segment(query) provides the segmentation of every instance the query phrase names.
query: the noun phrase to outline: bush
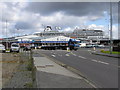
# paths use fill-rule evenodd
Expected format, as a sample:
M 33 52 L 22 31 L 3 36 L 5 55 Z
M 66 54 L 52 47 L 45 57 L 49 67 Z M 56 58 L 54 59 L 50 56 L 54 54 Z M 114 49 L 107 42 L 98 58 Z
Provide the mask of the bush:
M 101 49 L 101 52 L 104 52 L 104 49 Z

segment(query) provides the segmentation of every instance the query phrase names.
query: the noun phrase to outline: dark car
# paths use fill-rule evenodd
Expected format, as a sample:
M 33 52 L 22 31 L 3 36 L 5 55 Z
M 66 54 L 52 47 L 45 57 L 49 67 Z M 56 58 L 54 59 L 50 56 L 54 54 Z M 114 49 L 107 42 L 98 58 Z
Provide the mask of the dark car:
M 25 46 L 23 49 L 23 51 L 27 51 L 31 50 L 31 46 L 27 45 L 29 46 Z

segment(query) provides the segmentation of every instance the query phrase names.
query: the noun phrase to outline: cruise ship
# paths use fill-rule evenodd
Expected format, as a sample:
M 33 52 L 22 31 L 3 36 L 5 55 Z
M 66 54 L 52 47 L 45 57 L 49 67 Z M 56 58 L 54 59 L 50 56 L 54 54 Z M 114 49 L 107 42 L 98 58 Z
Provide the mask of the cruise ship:
M 54 31 L 51 27 L 52 26 L 47 26 L 43 32 L 37 32 L 33 34 L 36 35 L 40 37 L 47 37 L 45 38 L 58 36 L 63 36 L 65 34 L 63 32 L 59 32 L 56 28 Z

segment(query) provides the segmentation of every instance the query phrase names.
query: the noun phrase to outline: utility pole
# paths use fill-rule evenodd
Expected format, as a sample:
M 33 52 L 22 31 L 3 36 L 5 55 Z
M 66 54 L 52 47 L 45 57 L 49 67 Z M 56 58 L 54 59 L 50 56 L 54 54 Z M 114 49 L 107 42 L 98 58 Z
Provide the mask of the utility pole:
M 6 49 L 8 49 L 8 40 L 7 37 L 8 39 L 7 34 L 7 19 L 6 21 Z
M 112 38 L 112 2 L 110 2 L 110 54 L 112 54 L 113 43 Z

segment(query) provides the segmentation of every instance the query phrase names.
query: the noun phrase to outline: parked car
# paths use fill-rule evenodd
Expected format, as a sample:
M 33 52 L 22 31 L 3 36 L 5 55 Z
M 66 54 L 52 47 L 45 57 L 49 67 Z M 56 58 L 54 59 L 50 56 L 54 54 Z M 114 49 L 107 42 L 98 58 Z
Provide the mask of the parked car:
M 20 48 L 20 45 L 17 43 L 12 43 L 11 46 L 11 52 L 19 52 Z
M 98 45 L 99 48 L 104 48 L 106 46 L 102 45 Z
M 92 48 L 94 46 L 90 44 L 85 46 L 87 47 L 85 48 Z
M 5 52 L 5 46 L 2 44 L 0 44 L 0 52 Z
M 82 48 L 86 47 L 86 43 L 79 43 L 80 47 Z
M 23 51 L 27 51 L 31 50 L 31 46 L 29 45 L 25 46 L 25 48 L 24 46 Z

